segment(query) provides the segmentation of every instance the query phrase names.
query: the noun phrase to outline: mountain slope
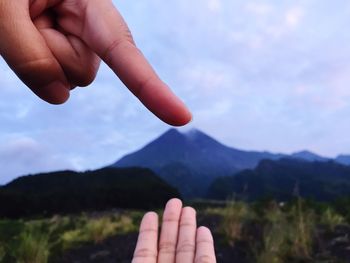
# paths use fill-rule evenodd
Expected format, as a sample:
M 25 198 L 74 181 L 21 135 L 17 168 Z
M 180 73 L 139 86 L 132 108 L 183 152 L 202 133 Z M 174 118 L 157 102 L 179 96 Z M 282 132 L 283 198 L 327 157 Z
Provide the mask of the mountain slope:
M 297 152 L 292 154 L 290 157 L 292 158 L 304 160 L 314 162 L 312 161 L 317 161 L 324 162 L 328 161 L 331 159 L 324 157 L 320 156 L 312 152 L 305 150 L 303 151 Z
M 254 168 L 261 159 L 280 159 L 283 155 L 266 152 L 243 151 L 225 146 L 209 136 L 198 130 L 192 130 L 186 133 L 181 133 L 175 129 L 171 129 L 138 151 L 125 156 L 112 165 L 112 167 L 131 167 L 136 166 L 149 168 L 153 170 L 168 182 L 179 189 L 184 196 L 189 197 L 201 197 L 206 191 L 210 183 L 217 177 L 231 174 L 247 168 Z M 181 180 L 174 180 L 174 178 L 181 178 Z
M 287 200 L 297 195 L 307 198 L 312 198 L 319 201 L 327 201 L 335 199 L 339 197 L 350 195 L 350 167 L 342 165 L 332 161 L 326 162 L 309 162 L 301 160 L 291 159 L 282 159 L 277 161 L 267 160 L 262 160 L 254 170 L 246 170 L 231 176 L 218 178 L 209 188 L 208 197 L 216 199 L 226 199 L 233 196 L 250 200 L 255 200 L 260 198 L 269 196 L 281 200 Z
M 346 165 L 350 165 L 350 155 L 340 155 L 336 157 L 335 161 L 342 164 Z
M 123 169 L 106 168 L 98 170 L 81 173 L 66 171 L 41 174 L 21 177 L 6 185 L 0 188 L 0 217 L 16 217 L 60 213 L 75 213 L 88 210 L 104 210 L 112 208 L 127 208 L 150 209 L 163 207 L 167 200 L 173 197 L 179 197 L 178 191 L 170 186 L 148 169 L 133 168 Z

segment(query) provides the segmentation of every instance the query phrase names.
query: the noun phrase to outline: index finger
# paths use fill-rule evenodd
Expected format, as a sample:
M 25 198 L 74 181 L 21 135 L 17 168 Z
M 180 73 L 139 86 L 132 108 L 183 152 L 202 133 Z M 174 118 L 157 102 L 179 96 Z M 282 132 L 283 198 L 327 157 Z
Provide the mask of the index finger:
M 85 11 L 85 18 L 82 38 L 109 66 L 136 97 L 152 112 L 161 119 L 169 124 L 176 126 L 180 126 L 188 123 L 191 119 L 191 114 L 182 101 L 177 97 L 174 94 L 164 82 L 162 82 L 141 52 L 134 43 L 130 32 L 125 22 L 111 1 L 88 1 Z

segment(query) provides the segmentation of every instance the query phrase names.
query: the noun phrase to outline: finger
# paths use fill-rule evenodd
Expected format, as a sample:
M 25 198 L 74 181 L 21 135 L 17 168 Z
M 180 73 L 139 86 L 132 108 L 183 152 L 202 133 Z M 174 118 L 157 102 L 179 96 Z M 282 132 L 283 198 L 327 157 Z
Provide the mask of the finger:
M 40 29 L 40 31 L 48 45 L 54 55 L 62 67 L 69 82 L 74 86 L 78 86 L 82 87 L 87 86 L 91 84 L 95 78 L 100 64 L 100 59 L 95 53 L 91 51 L 89 47 L 78 38 L 72 35 L 68 35 L 66 36 L 60 32 L 54 29 L 48 28 Z
M 40 34 L 30 19 L 27 1 L 0 1 L 0 53 L 4 58 L 8 64 L 22 81 L 37 95 L 48 102 L 55 104 L 59 104 L 64 102 L 68 99 L 70 86 L 66 78 L 62 69 L 46 44 L 45 40 Z
M 193 208 L 189 207 L 182 208 L 182 210 L 179 228 L 179 235 L 177 247 L 176 252 L 176 263 L 194 263 L 195 250 L 196 228 L 197 230 L 196 221 L 196 212 Z
M 82 35 L 82 39 L 102 58 L 136 97 L 152 112 L 161 119 L 169 124 L 177 126 L 187 124 L 191 119 L 191 115 L 189 111 L 180 99 L 175 96 L 166 84 L 162 82 L 140 51 L 135 45 L 130 34 L 128 27 L 119 13 L 114 7 L 112 1 L 88 1 L 85 10 L 85 21 Z
M 153 212 L 148 212 L 143 218 L 140 226 L 140 230 L 138 239 L 133 258 L 132 263 L 157 263 L 157 254 L 158 232 L 158 215 Z
M 178 236 L 178 232 L 180 216 L 181 215 L 182 203 L 179 199 L 171 199 L 167 204 L 164 211 L 159 244 L 158 253 L 158 263 L 162 263 L 175 262 L 175 255 Z
M 195 261 L 193 262 L 200 263 L 216 263 L 216 259 L 215 255 L 214 244 L 212 235 L 209 229 L 205 227 L 199 227 L 197 231 L 196 240 L 196 250 Z
M 46 41 L 48 46 L 60 64 L 64 71 L 67 78 L 72 85 L 73 86 L 87 86 L 92 83 L 96 76 L 100 63 L 100 58 L 81 40 L 77 37 L 73 35 L 65 33 L 64 29 L 58 27 L 53 19 L 54 15 L 51 11 L 46 11 L 46 12 L 35 18 L 33 22 Z

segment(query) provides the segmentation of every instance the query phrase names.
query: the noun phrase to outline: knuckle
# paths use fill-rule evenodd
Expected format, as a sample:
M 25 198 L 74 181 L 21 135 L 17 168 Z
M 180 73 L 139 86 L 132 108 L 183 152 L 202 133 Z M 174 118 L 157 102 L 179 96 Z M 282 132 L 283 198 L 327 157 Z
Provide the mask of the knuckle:
M 175 250 L 176 244 L 173 242 L 163 242 L 159 244 L 159 253 L 164 254 L 171 254 L 175 253 L 176 248 Z
M 182 218 L 180 222 L 180 227 L 188 226 L 189 227 L 194 227 L 194 228 L 196 227 L 195 220 L 192 218 Z
M 176 252 L 177 252 L 177 254 L 181 253 L 194 252 L 195 250 L 195 244 L 192 242 L 188 241 L 184 241 L 183 243 L 179 245 Z
M 126 49 L 131 46 L 135 46 L 135 44 L 132 36 L 130 31 L 129 30 L 125 30 L 125 32 L 117 37 L 116 39 L 111 42 L 102 54 L 102 59 L 108 64 L 112 63 L 112 54 L 114 50 L 121 49 Z
M 203 255 L 201 256 L 200 256 L 195 259 L 195 263 L 214 263 L 215 261 L 216 260 L 212 257 L 208 255 Z
M 158 232 L 158 230 L 153 228 L 146 228 L 141 230 L 140 229 L 140 234 L 157 234 Z
M 15 70 L 19 72 L 41 72 L 56 66 L 56 62 L 54 59 L 50 58 L 39 58 L 37 59 L 36 59 L 20 63 L 15 66 Z
M 54 58 L 41 58 L 39 59 L 34 59 L 18 63 L 11 64 L 13 69 L 22 81 L 24 81 L 27 85 L 32 87 L 39 86 L 46 84 L 50 82 L 54 79 L 58 79 L 61 73 L 60 68 Z
M 204 239 L 200 240 L 197 240 L 197 245 L 201 245 L 204 244 L 205 245 L 206 244 L 210 246 L 214 245 L 213 244 L 213 241 L 208 239 Z
M 134 258 L 157 258 L 157 256 L 151 249 L 145 248 L 140 249 L 136 250 L 134 254 Z
M 81 68 L 73 73 L 70 73 L 66 72 L 68 79 L 73 83 L 78 86 L 83 87 L 90 85 L 94 80 L 96 77 L 97 70 L 95 70 L 88 68 L 82 66 Z

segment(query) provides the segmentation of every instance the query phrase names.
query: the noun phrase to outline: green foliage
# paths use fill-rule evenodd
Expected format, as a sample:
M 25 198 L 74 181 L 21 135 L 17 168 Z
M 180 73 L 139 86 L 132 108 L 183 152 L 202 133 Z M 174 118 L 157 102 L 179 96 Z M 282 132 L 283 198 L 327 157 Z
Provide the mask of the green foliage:
M 321 215 L 320 219 L 320 223 L 329 227 L 332 232 L 336 226 L 341 224 L 345 223 L 345 218 L 341 215 L 335 212 L 332 208 L 328 207 Z
M 17 247 L 14 248 L 13 253 L 17 263 L 44 263 L 48 262 L 49 250 L 49 246 L 48 237 L 47 233 L 43 233 L 38 229 L 34 227 L 30 227 L 24 232 L 19 235 L 17 239 Z
M 101 243 L 102 241 L 111 236 L 118 234 L 123 234 L 137 231 L 137 226 L 129 215 L 122 215 L 116 216 L 113 215 L 109 216 L 102 216 L 104 217 L 90 219 L 76 227 L 67 231 L 64 231 L 60 238 L 62 242 L 62 249 L 66 250 L 70 248 L 78 246 L 83 243 L 90 242 L 97 244 Z
M 291 227 L 292 227 L 289 232 L 289 238 L 291 245 L 289 253 L 290 256 L 295 258 L 302 259 L 309 259 L 311 256 L 311 252 L 313 241 L 313 236 L 315 228 L 315 220 L 316 220 L 314 211 L 310 209 L 304 209 L 302 200 L 298 198 L 298 201 L 296 205 L 291 208 L 290 217 L 288 221 Z
M 5 263 L 11 262 L 22 263 L 38 263 L 55 261 L 53 259 L 68 249 L 74 248 L 86 243 L 100 243 L 107 238 L 113 235 L 118 235 L 137 231 L 139 222 L 142 216 L 142 212 L 126 212 L 115 214 L 104 214 L 100 216 L 90 216 L 83 214 L 80 216 L 55 216 L 49 219 L 33 220 L 25 222 L 21 220 L 6 220 L 0 221 L 0 262 Z
M 251 249 L 254 255 L 256 263 L 282 263 L 292 259 L 298 262 L 303 262 L 311 259 L 316 223 L 318 219 L 312 208 L 306 206 L 303 200 L 299 199 L 291 205 L 287 206 L 279 204 L 275 201 L 271 201 L 264 203 L 263 207 L 240 202 L 229 202 L 226 208 L 222 209 L 217 208 L 209 210 L 210 214 L 223 215 L 223 223 L 221 228 L 221 232 L 232 247 L 239 241 L 246 242 L 251 245 Z M 255 228 L 255 235 L 252 239 L 249 229 L 255 225 L 261 230 L 261 236 Z
M 217 243 L 230 246 L 230 249 L 239 249 L 254 259 L 253 262 L 262 263 L 320 262 L 314 257 L 317 244 L 313 242 L 319 239 L 324 231 L 315 231 L 322 225 L 320 229 L 323 230 L 325 225 L 332 232 L 338 224 L 346 224 L 343 218 L 334 208 L 327 205 L 321 205 L 295 198 L 295 201 L 284 204 L 271 200 L 253 204 L 236 201 L 228 201 L 225 207 L 211 206 L 198 211 L 199 220 L 209 220 L 215 226 L 212 230 L 220 240 L 216 239 Z M 144 212 L 140 211 L 118 211 L 87 214 L 76 216 L 55 216 L 48 219 L 26 220 L 0 220 L 0 258 L 2 263 L 16 263 L 21 262 L 30 263 L 55 262 L 67 250 L 87 244 L 99 244 L 111 236 L 136 232 Z M 327 235 L 332 236 L 331 232 L 326 232 Z
M 269 227 L 265 227 L 262 243 L 263 243 L 263 250 L 257 255 L 256 262 L 259 263 L 283 263 L 283 250 L 286 244 L 285 228 L 284 230 L 285 225 L 281 222 L 276 222 L 276 224 L 269 225 Z
M 291 229 L 289 224 L 285 213 L 281 209 L 279 205 L 274 201 L 270 201 L 267 205 L 267 207 L 264 212 L 264 223 L 261 248 L 260 251 L 256 249 L 255 251 L 256 261 L 258 263 L 266 263 L 270 262 L 275 263 L 280 263 L 284 262 L 284 258 L 287 250 L 288 250 L 288 236 Z
M 242 233 L 244 225 L 248 220 L 252 218 L 252 212 L 249 208 L 247 204 L 242 202 L 230 201 L 227 206 L 223 211 L 223 223 L 222 228 L 227 240 L 232 247 L 236 241 L 242 239 Z

